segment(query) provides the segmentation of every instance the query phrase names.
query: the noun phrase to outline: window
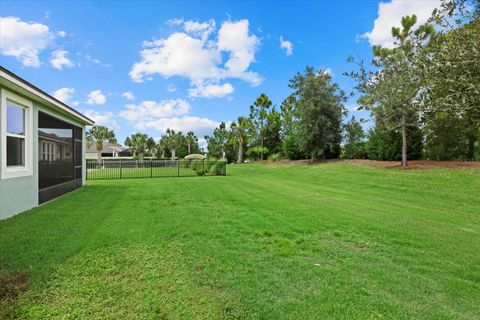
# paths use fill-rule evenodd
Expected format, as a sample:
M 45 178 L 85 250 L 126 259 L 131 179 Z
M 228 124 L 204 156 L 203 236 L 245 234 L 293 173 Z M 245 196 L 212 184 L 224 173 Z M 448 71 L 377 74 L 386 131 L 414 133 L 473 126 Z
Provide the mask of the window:
M 6 116 L 7 125 L 6 129 L 7 147 L 6 154 L 7 152 L 7 167 L 18 166 L 25 166 L 25 108 L 16 104 L 12 101 L 6 100 L 7 115 Z
M 2 148 L 1 152 L 2 162 L 2 179 L 32 175 L 32 146 L 31 142 L 32 128 L 31 117 L 32 103 L 29 101 L 6 90 L 1 89 L 1 103 L 0 108 L 2 121 L 0 124 L 1 130 Z

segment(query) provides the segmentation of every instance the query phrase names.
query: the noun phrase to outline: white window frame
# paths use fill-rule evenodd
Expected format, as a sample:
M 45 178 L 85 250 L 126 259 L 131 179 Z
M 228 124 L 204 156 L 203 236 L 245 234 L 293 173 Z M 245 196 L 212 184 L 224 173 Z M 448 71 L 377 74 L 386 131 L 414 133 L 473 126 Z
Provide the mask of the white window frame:
M 33 176 L 33 104 L 32 102 L 9 91 L 2 88 L 1 90 L 0 113 L 1 114 L 0 133 L 2 143 L 1 154 L 1 179 L 8 179 L 29 176 Z M 25 110 L 25 125 L 25 157 L 24 166 L 14 166 L 8 167 L 7 164 L 7 106 L 7 100 L 24 108 Z
M 51 162 L 56 160 L 56 151 L 55 144 L 52 142 L 47 141 L 43 141 L 41 147 L 42 148 L 41 151 L 42 157 L 40 158 L 44 161 L 46 161 Z

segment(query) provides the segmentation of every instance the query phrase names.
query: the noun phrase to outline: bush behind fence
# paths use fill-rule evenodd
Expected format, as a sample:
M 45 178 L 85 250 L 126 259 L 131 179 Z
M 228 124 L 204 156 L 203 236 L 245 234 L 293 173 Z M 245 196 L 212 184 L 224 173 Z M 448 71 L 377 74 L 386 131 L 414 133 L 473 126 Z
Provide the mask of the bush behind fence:
M 128 160 L 87 160 L 86 165 L 86 180 L 112 179 L 137 178 L 177 177 L 226 175 L 226 161 L 220 160 Z

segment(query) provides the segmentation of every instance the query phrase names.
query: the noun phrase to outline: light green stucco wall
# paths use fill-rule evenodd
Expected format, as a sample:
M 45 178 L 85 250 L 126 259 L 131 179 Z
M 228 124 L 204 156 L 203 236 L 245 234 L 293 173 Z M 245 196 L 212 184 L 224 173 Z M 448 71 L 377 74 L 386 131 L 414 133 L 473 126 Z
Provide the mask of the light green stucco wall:
M 41 111 L 69 123 L 82 127 L 85 135 L 85 127 L 74 120 L 57 113 L 49 108 L 32 101 L 33 103 L 32 113 L 33 119 L 33 138 L 32 142 L 33 146 L 33 175 L 24 177 L 6 179 L 2 179 L 0 170 L 0 220 L 8 218 L 19 213 L 30 209 L 38 205 L 38 117 L 38 112 Z M 83 154 L 83 169 L 84 171 L 82 175 L 85 183 L 85 157 Z M 0 153 L 2 149 L 2 139 L 0 139 Z M 8 89 L 6 89 L 16 94 L 21 95 Z M 0 168 L 2 165 L 0 156 Z M 84 144 L 83 150 L 86 149 Z M 83 140 L 85 144 L 85 137 Z

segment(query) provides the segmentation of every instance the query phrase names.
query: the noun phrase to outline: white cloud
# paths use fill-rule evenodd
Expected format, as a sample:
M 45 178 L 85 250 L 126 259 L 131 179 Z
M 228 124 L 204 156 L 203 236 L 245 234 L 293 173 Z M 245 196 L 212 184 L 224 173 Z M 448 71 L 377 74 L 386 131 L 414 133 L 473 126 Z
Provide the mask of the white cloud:
M 175 92 L 177 89 L 175 85 L 176 84 L 169 84 L 167 87 L 167 91 L 170 92 Z
M 228 77 L 239 78 L 251 83 L 253 85 L 258 85 L 261 83 L 261 79 L 257 73 L 247 71 L 251 63 L 255 61 L 255 54 L 260 43 L 259 39 L 254 35 L 249 35 L 249 21 L 245 19 L 237 21 L 225 21 L 222 25 L 218 33 L 217 48 L 221 51 L 229 52 L 230 56 L 228 61 L 225 62 L 225 69 L 223 73 L 223 77 Z
M 50 62 L 52 66 L 56 69 L 61 70 L 65 67 L 66 67 L 70 68 L 75 66 L 75 64 L 66 56 L 69 54 L 68 51 L 64 50 L 57 50 L 52 52 Z
M 183 117 L 162 118 L 143 122 L 136 123 L 135 127 L 140 130 L 149 129 L 153 129 L 161 132 L 165 132 L 167 128 L 174 129 L 172 130 L 185 132 L 192 131 L 198 136 L 201 136 L 209 134 L 220 124 L 213 120 L 206 118 L 202 118 L 195 116 L 185 116 Z
M 184 115 L 188 114 L 191 108 L 190 104 L 186 101 L 181 99 L 177 99 L 173 100 L 164 100 L 159 102 L 151 101 L 143 101 L 138 104 L 132 104 L 126 105 L 126 108 L 120 112 L 120 116 L 132 122 L 143 123 L 147 121 L 151 121 L 157 118 L 164 118 L 177 116 Z
M 26 22 L 17 17 L 0 17 L 0 53 L 3 55 L 15 57 L 25 66 L 35 67 L 39 67 L 41 64 L 39 57 L 40 52 L 42 51 L 52 44 L 55 38 L 55 34 L 49 30 L 49 27 L 40 23 L 30 22 Z
M 183 22 L 185 32 L 197 37 L 199 37 L 203 40 L 206 40 L 209 36 L 215 29 L 215 22 L 212 18 L 207 22 L 203 22 L 193 21 L 191 20 Z
M 221 62 L 221 58 L 220 53 L 213 49 L 205 47 L 205 43 L 201 40 L 190 36 L 184 33 L 177 32 L 168 37 L 169 38 L 144 43 L 145 50 L 141 50 L 142 60 L 134 64 L 132 69 L 129 74 L 135 82 L 143 82 L 144 77 L 158 73 L 166 78 L 173 76 L 187 77 L 193 82 L 200 82 L 204 79 L 219 78 L 219 71 L 216 65 Z
M 111 65 L 107 63 L 104 63 L 98 59 L 91 56 L 92 55 L 86 54 L 84 56 L 87 61 L 91 63 L 99 65 L 105 67 L 111 67 Z
M 279 42 L 280 40 L 280 45 L 281 49 L 285 50 L 286 55 L 289 56 L 293 54 L 293 46 L 292 42 L 283 39 L 283 36 L 280 36 Z
M 172 18 L 174 19 L 170 19 L 165 22 L 167 25 L 174 26 L 182 25 L 184 23 L 184 19 L 182 18 Z
M 96 125 L 106 126 L 107 127 L 114 130 L 120 129 L 117 123 L 114 118 L 114 114 L 111 112 L 98 112 L 94 110 L 90 109 L 89 109 L 84 112 L 85 116 L 86 116 L 94 121 Z
M 105 104 L 106 100 L 106 96 L 103 94 L 101 90 L 96 90 L 92 91 L 88 94 L 86 103 L 89 104 L 95 104 L 100 105 Z
M 234 88 L 230 83 L 226 83 L 222 85 L 200 85 L 193 88 L 189 89 L 189 96 L 192 97 L 200 97 L 211 98 L 216 97 L 218 98 L 230 95 L 234 92 Z
M 68 34 L 64 31 L 59 31 L 58 30 L 57 35 L 62 38 L 66 36 Z
M 123 93 L 122 92 L 122 97 L 126 98 L 128 100 L 134 100 L 135 98 L 135 97 L 132 92 L 128 91 Z
M 143 101 L 138 104 L 132 104 L 126 105 L 124 110 L 119 113 L 120 117 L 132 122 L 137 130 L 153 129 L 163 133 L 169 128 L 178 131 L 186 132 L 193 131 L 199 136 L 210 134 L 219 124 L 218 122 L 205 118 L 189 115 L 191 108 L 190 104 L 186 101 L 181 99 L 175 99 L 173 100 L 164 100 L 159 102 L 151 101 Z
M 415 14 L 417 17 L 417 26 L 418 26 L 426 22 L 430 17 L 433 10 L 441 5 L 441 0 L 393 0 L 388 3 L 379 3 L 378 15 L 374 23 L 373 29 L 369 32 L 364 33 L 361 37 L 368 39 L 370 45 L 382 45 L 380 46 L 391 48 L 395 46 L 391 31 L 392 27 L 401 25 L 401 18 L 407 15 Z
M 215 20 L 209 20 L 208 22 L 188 21 L 178 19 L 167 22 L 171 25 L 183 26 L 183 32 L 175 32 L 166 38 L 144 43 L 140 61 L 134 64 L 129 74 L 133 81 L 140 82 L 151 79 L 151 75 L 158 74 L 166 78 L 177 76 L 189 79 L 193 90 L 212 85 L 226 87 L 220 84 L 221 80 L 232 78 L 241 79 L 253 85 L 259 85 L 262 81 L 261 77 L 256 73 L 248 70 L 250 66 L 255 60 L 255 55 L 260 42 L 256 36 L 249 33 L 249 20 L 229 21 L 223 22 L 217 33 L 217 37 L 213 36 L 215 29 Z M 228 54 L 228 59 L 221 58 L 223 54 Z
M 76 91 L 72 88 L 65 87 L 57 90 L 52 93 L 52 96 L 61 101 L 67 104 L 68 104 L 68 102 L 71 98 L 75 92 Z

